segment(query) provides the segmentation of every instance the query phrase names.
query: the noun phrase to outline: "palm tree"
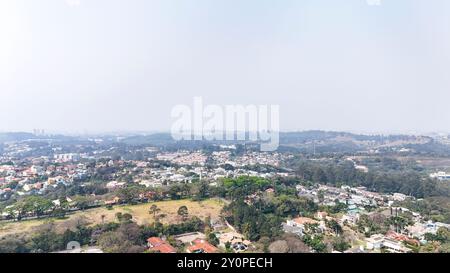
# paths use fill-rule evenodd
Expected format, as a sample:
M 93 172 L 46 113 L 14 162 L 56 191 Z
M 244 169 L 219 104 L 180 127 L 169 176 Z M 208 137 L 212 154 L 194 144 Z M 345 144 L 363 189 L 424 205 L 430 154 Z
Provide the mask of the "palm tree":
M 156 206 L 158 205 L 153 204 L 149 209 L 149 214 L 152 214 L 154 219 L 155 220 L 156 220 L 156 216 L 159 211 L 161 211 L 161 209 Z

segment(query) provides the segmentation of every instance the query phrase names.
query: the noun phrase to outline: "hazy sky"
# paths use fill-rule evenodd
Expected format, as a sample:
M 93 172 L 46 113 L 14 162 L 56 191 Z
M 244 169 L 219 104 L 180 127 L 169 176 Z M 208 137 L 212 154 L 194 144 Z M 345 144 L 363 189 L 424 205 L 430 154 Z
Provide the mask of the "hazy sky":
M 193 104 L 193 96 L 202 96 L 206 104 L 280 104 L 281 130 L 300 130 L 311 129 L 398 132 L 450 131 L 450 0 L 381 0 L 381 6 L 368 5 L 366 0 L 116 0 L 0 0 L 0 131 L 30 131 L 36 127 L 52 131 L 89 132 L 120 130 L 169 130 L 173 121 L 169 113 L 175 104 Z

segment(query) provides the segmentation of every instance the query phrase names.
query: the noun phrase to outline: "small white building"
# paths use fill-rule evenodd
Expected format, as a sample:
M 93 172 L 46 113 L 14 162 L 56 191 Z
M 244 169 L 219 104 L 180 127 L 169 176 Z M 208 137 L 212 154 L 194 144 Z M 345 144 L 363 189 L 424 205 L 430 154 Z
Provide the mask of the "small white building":
M 374 250 L 379 249 L 383 246 L 383 242 L 385 237 L 381 234 L 374 234 L 376 235 L 372 235 L 370 238 L 366 238 L 366 249 L 370 250 Z
M 106 184 L 106 188 L 110 189 L 111 190 L 124 187 L 126 183 L 124 182 L 111 181 Z
M 400 193 L 395 193 L 392 195 L 392 199 L 395 201 L 404 201 L 406 200 L 408 196 L 404 194 Z

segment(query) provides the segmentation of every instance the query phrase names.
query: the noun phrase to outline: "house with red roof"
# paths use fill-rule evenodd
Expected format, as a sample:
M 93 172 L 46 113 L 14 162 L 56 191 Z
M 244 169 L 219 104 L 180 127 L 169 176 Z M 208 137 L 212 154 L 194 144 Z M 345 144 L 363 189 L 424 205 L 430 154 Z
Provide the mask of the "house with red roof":
M 168 243 L 162 239 L 158 237 L 151 237 L 147 239 L 147 244 L 149 248 L 149 250 L 156 252 L 163 253 L 176 253 L 176 249 L 173 247 Z
M 218 249 L 214 246 L 207 242 L 206 240 L 202 239 L 197 239 L 193 241 L 192 241 L 190 246 L 187 247 L 187 252 L 190 253 L 214 253 L 218 252 Z
M 386 237 L 392 240 L 400 242 L 405 242 L 412 245 L 416 245 L 419 246 L 420 244 L 420 242 L 418 240 L 410 238 L 406 235 L 397 233 L 393 231 L 388 231 L 388 234 L 387 232 Z

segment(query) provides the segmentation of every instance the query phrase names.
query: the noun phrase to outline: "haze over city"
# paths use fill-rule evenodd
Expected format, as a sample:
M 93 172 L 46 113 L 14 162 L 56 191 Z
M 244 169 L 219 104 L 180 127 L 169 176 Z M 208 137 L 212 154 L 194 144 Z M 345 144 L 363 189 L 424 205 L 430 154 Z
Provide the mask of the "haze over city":
M 0 0 L 0 255 L 7 254 L 0 265 L 58 268 L 43 254 L 55 254 L 80 270 L 103 272 L 108 265 L 117 270 L 120 263 L 130 273 L 157 266 L 171 272 L 280 272 L 281 268 L 310 268 L 365 272 L 366 268 L 387 272 L 414 272 L 419 264 L 428 268 L 448 261 L 436 261 L 450 250 L 450 0 L 439 0 Z M 93 254 L 98 254 L 95 264 L 82 261 Z M 354 265 L 365 257 L 364 268 Z M 126 259 L 108 260 L 126 253 Z M 426 253 L 427 261 L 418 261 Z
M 377 7 L 363 0 L 333 1 L 267 1 L 263 0 L 233 1 L 184 1 L 44 0 L 40 1 L 0 0 L 0 93 L 2 103 L 0 109 L 1 131 L 31 131 L 36 128 L 59 132 L 151 131 L 168 131 L 173 121 L 170 115 L 171 109 L 178 104 L 192 105 L 194 96 L 201 96 L 206 104 L 269 104 L 280 104 L 280 124 L 283 131 L 318 129 L 361 132 L 415 132 L 450 131 L 450 95 L 448 91 L 450 64 L 450 1 L 385 0 Z

